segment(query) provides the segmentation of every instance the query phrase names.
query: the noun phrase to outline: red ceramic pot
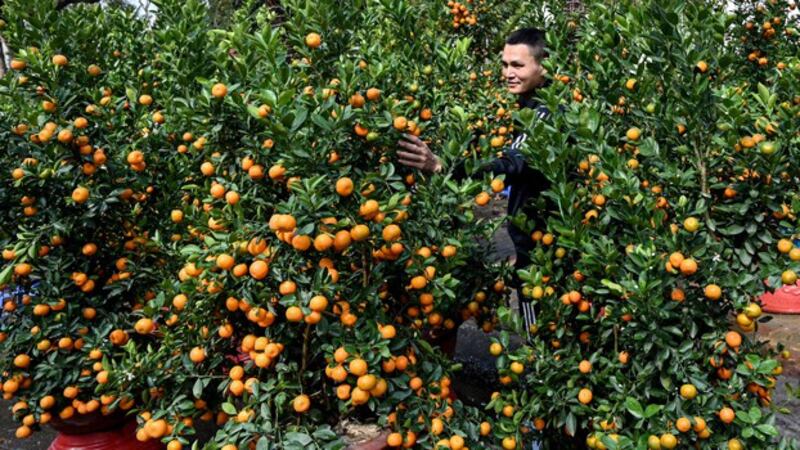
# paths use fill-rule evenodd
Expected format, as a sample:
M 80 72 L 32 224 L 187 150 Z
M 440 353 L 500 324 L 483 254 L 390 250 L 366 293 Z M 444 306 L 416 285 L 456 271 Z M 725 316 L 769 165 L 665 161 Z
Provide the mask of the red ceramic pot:
M 764 312 L 780 314 L 800 314 L 800 282 L 794 285 L 785 285 L 780 287 L 773 292 L 767 292 L 762 295 L 761 300 Z
M 54 418 L 50 425 L 60 433 L 50 445 L 48 450 L 163 450 L 165 446 L 158 441 L 139 442 L 135 437 L 137 425 L 135 417 L 127 417 L 122 411 L 107 416 L 97 413 L 79 415 L 66 421 Z

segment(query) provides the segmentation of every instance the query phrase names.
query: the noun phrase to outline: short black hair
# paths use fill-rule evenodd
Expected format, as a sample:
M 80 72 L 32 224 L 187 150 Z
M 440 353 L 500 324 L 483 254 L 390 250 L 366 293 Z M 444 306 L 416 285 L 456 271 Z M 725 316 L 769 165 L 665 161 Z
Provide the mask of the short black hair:
M 547 57 L 545 32 L 539 29 L 530 27 L 532 28 L 521 28 L 511 33 L 507 38 L 505 42 L 508 45 L 526 44 L 530 47 L 531 53 L 536 60 L 540 62 Z

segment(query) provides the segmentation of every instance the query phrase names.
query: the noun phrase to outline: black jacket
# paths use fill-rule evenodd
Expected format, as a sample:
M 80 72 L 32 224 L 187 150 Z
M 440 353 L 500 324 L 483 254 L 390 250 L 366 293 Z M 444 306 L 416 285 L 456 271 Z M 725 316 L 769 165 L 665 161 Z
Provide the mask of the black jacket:
M 475 171 L 475 175 L 489 171 L 495 175 L 505 175 L 505 184 L 510 187 L 507 213 L 509 217 L 523 211 L 529 219 L 534 219 L 537 224 L 537 228 L 543 226 L 542 220 L 537 220 L 539 213 L 529 201 L 537 199 L 542 192 L 550 188 L 550 183 L 543 173 L 527 165 L 524 157 L 519 150 L 527 138 L 526 134 L 518 133 L 513 136 L 514 138 L 510 147 L 499 157 Z M 527 254 L 533 247 L 533 242 L 528 232 L 524 231 L 509 223 L 508 230 L 515 247 L 519 259 L 523 254 L 527 260 Z M 520 106 L 524 108 L 530 108 L 537 112 L 537 116 L 540 120 L 550 114 L 547 108 L 533 100 L 520 99 Z M 459 180 L 467 176 L 463 161 L 453 169 L 452 175 L 454 179 Z

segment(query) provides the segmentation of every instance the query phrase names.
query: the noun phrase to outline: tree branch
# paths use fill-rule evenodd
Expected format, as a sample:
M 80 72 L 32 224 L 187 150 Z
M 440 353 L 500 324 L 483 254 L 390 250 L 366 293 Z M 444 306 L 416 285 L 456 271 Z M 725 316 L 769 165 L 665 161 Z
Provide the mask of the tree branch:
M 1 35 L 0 37 L 0 77 L 4 76 L 7 71 L 6 62 L 6 50 L 5 43 Z
M 308 362 L 308 353 L 309 349 L 308 347 L 310 336 L 311 324 L 307 324 L 304 334 L 304 338 L 302 350 L 302 356 L 301 367 L 299 373 L 299 380 L 302 386 L 302 382 L 303 374 L 307 366 Z

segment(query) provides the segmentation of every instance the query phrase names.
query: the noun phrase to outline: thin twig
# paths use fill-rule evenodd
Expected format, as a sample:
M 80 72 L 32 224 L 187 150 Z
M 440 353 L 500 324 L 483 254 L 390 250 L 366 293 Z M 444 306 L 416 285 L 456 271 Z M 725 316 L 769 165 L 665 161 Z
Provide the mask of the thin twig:
M 302 387 L 302 377 L 307 365 L 308 351 L 308 347 L 310 335 L 311 324 L 307 324 L 304 334 L 301 368 L 299 372 L 299 380 Z
M 364 287 L 368 287 L 369 285 L 369 278 L 368 261 L 368 257 L 367 255 L 368 249 L 364 249 L 363 260 L 363 268 L 362 266 L 363 274 L 363 280 L 362 282 Z
M 308 358 L 309 341 L 310 335 L 311 324 L 307 324 L 305 329 L 304 336 L 302 351 L 302 356 L 301 367 L 298 375 L 298 379 L 302 393 L 303 383 L 303 376 L 307 366 Z M 300 419 L 300 415 L 297 418 L 297 425 L 299 426 L 301 422 Z
M 696 166 L 700 173 L 701 195 L 704 199 L 710 199 L 711 195 L 708 183 L 708 178 L 707 169 L 704 160 L 704 155 L 699 152 L 700 144 L 695 139 L 695 150 Z M 704 217 L 707 225 L 711 224 L 712 220 L 710 214 L 710 204 L 707 204 L 704 213 Z M 711 227 L 709 229 L 715 238 L 716 234 Z

